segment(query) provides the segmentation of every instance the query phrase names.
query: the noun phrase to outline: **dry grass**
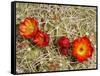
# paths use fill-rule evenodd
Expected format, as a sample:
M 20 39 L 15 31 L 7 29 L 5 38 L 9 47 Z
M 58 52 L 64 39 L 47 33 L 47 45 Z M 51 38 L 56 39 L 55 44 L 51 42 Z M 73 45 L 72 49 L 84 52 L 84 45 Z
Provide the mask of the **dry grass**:
M 45 47 L 38 47 L 34 45 L 32 45 L 30 41 L 21 37 L 18 32 L 18 29 L 16 29 L 16 67 L 16 71 L 19 73 L 39 72 L 54 71 L 68 70 L 85 69 L 89 69 L 96 68 L 96 8 L 94 7 L 90 7 L 72 6 L 52 5 L 42 4 L 38 4 L 18 3 L 16 5 L 16 27 L 18 28 L 20 21 L 24 19 L 25 17 L 29 16 L 37 18 L 39 22 L 39 26 L 41 29 L 43 31 L 49 34 L 50 34 L 50 41 L 49 46 Z M 91 59 L 89 59 L 83 63 L 76 62 L 72 64 L 70 64 L 71 62 L 71 57 L 69 56 L 64 57 L 59 54 L 58 47 L 56 44 L 57 39 L 62 36 L 66 36 L 70 39 L 71 43 L 73 39 L 79 36 L 84 36 L 82 35 L 87 35 L 91 41 L 95 49 L 95 53 L 93 55 Z M 44 21 L 43 23 L 42 21 L 43 19 Z M 45 24 L 43 27 L 44 22 Z M 70 49 L 69 51 L 71 51 Z

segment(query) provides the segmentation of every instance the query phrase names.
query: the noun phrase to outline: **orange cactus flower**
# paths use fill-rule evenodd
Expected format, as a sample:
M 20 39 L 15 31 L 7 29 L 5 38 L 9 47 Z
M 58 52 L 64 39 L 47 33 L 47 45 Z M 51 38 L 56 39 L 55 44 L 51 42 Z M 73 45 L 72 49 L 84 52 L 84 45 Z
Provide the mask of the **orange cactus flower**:
M 49 42 L 49 35 L 39 30 L 35 37 L 34 38 L 32 42 L 34 43 L 32 44 L 36 44 L 38 46 L 47 46 Z
M 32 36 L 35 36 L 38 30 L 38 21 L 34 18 L 29 17 L 25 18 L 23 22 L 20 23 L 19 27 L 19 31 L 20 35 L 26 38 L 32 38 Z
M 82 62 L 86 60 L 92 56 L 94 49 L 92 46 L 91 42 L 90 41 L 87 36 L 83 36 L 83 37 L 78 38 L 74 40 L 72 44 L 73 44 L 72 56 L 73 55 L 79 62 Z

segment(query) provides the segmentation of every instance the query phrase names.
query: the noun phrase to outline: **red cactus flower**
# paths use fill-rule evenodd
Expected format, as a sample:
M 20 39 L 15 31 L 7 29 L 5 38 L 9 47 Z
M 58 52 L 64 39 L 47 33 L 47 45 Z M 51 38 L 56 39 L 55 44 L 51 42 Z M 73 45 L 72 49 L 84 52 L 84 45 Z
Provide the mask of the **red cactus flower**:
M 19 27 L 19 31 L 20 35 L 26 38 L 32 38 L 32 36 L 35 36 L 38 30 L 38 21 L 34 18 L 29 17 L 25 18 L 23 22 L 20 23 Z
M 32 44 L 36 44 L 38 46 L 47 46 L 49 43 L 49 35 L 41 31 L 38 31 L 38 32 L 34 38 L 32 42 L 34 43 Z
M 60 37 L 58 40 L 58 44 L 60 47 L 64 47 L 69 48 L 70 44 L 70 42 L 68 38 L 64 36 Z
M 68 53 L 68 48 L 61 47 L 59 50 L 59 51 L 62 56 L 66 56 Z
M 82 37 L 78 38 L 73 41 L 73 46 L 72 55 L 80 62 L 82 62 L 86 60 L 92 56 L 94 49 L 92 46 L 91 42 L 90 41 L 87 36 Z

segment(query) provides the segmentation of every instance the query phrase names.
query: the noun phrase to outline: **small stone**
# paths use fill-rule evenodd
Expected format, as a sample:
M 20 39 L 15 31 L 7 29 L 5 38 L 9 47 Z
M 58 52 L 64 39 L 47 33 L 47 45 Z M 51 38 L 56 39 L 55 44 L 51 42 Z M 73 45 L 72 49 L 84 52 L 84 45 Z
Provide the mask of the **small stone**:
M 61 62 L 60 65 L 61 68 L 63 66 Z
M 44 69 L 43 72 L 46 72 L 48 70 Z
M 49 58 L 49 61 L 52 61 L 52 58 Z
M 41 61 L 40 64 L 43 64 L 43 61 Z
M 96 45 L 93 46 L 96 48 Z
M 27 51 L 31 51 L 31 48 L 28 48 Z
M 86 31 L 86 35 L 89 35 L 88 31 L 87 33 Z

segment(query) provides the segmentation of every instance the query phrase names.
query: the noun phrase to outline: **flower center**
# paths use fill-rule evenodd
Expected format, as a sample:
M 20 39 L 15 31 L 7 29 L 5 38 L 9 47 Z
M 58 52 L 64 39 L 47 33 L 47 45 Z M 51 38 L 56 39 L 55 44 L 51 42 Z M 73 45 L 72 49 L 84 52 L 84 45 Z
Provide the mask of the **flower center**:
M 83 55 L 86 53 L 86 46 L 84 45 L 80 45 L 79 49 L 78 50 L 78 54 Z
M 80 51 L 81 52 L 84 50 L 81 46 Z
M 34 29 L 33 25 L 31 23 L 26 29 L 27 32 L 32 33 Z

